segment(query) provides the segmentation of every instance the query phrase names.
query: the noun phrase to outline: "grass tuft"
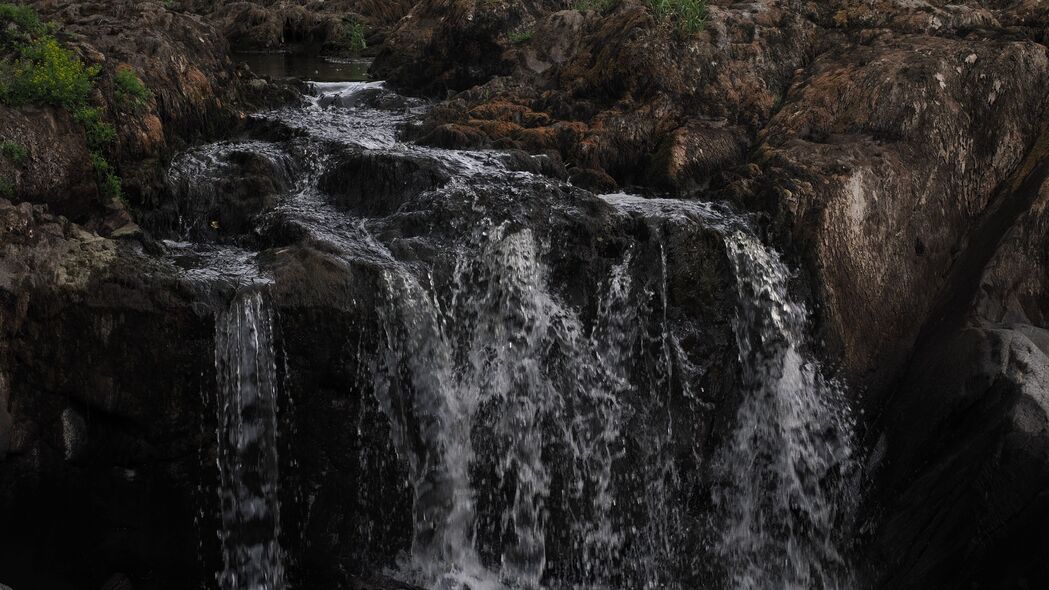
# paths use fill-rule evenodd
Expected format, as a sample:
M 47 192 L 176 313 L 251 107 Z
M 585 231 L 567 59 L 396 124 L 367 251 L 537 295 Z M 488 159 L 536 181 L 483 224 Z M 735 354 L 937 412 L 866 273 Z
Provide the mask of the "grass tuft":
M 519 44 L 524 43 L 532 39 L 534 36 L 535 31 L 531 29 L 526 30 L 510 32 L 508 36 L 509 39 L 512 44 Z
M 365 35 L 365 27 L 359 22 L 352 20 L 342 24 L 339 36 L 341 43 L 347 47 L 353 54 L 359 54 L 364 51 L 368 47 Z
M 130 66 L 119 66 L 114 76 L 115 94 L 119 102 L 136 110 L 146 107 L 152 97 L 152 93 L 146 86 Z
M 648 0 L 652 9 L 659 17 L 673 20 L 679 30 L 685 33 L 696 33 L 704 28 L 708 14 L 707 0 Z
M 29 153 L 28 149 L 22 145 L 18 143 L 10 141 L 0 142 L 0 156 L 17 165 L 20 166 L 28 159 Z

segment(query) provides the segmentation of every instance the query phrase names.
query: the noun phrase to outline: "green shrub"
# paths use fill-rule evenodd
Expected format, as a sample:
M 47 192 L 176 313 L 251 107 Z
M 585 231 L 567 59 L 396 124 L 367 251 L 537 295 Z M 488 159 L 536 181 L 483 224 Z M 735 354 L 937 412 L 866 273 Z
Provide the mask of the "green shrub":
M 27 148 L 17 143 L 9 141 L 0 142 L 0 155 L 17 165 L 22 165 L 28 157 L 29 153 Z
M 367 48 L 364 25 L 356 21 L 351 21 L 342 25 L 342 30 L 340 35 L 342 43 L 348 47 L 353 53 L 359 53 Z
M 135 109 L 140 109 L 146 106 L 151 98 L 152 94 L 135 72 L 128 66 L 120 66 L 114 76 L 115 94 L 117 99 L 123 104 Z
M 5 102 L 18 105 L 31 103 L 46 104 L 71 108 L 87 103 L 93 89 L 93 80 L 99 70 L 95 67 L 87 67 L 68 50 L 61 47 L 55 38 L 46 35 L 21 48 L 21 55 L 7 71 L 5 78 L 1 81 Z
M 93 107 L 84 106 L 77 108 L 74 112 L 74 117 L 84 128 L 89 148 L 93 150 L 99 150 L 112 143 L 116 137 L 116 131 L 114 127 L 102 119 L 100 109 Z
M 708 13 L 706 0 L 648 0 L 654 12 L 660 17 L 674 20 L 678 29 L 686 33 L 694 33 L 702 30 L 705 25 Z
M 123 201 L 122 184 L 120 177 L 115 172 L 104 156 L 97 152 L 92 152 L 91 156 L 93 165 L 96 175 L 96 181 L 100 191 L 104 197 Z
M 510 41 L 514 44 L 518 44 L 526 42 L 532 39 L 534 35 L 534 30 L 528 29 L 530 30 L 516 31 L 510 32 L 508 36 Z
M 42 22 L 32 8 L 8 3 L 0 3 L 0 25 L 4 32 L 5 39 L 13 41 L 11 37 L 13 32 L 31 36 L 43 36 L 49 32 L 49 27 Z M 17 26 L 17 32 L 8 29 L 11 22 Z

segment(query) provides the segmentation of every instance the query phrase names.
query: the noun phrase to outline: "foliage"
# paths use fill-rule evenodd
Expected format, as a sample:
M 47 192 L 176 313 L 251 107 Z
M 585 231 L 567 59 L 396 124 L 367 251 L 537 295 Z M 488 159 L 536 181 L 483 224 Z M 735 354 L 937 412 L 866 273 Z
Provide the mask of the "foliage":
M 152 96 L 151 92 L 133 70 L 128 66 L 119 66 L 114 76 L 115 94 L 119 102 L 136 109 L 141 109 L 147 105 Z
M 1 155 L 8 160 L 18 165 L 24 164 L 29 155 L 28 149 L 20 144 L 10 141 L 0 142 L 0 155 Z
M 534 35 L 534 30 L 528 28 L 528 30 L 509 32 L 509 38 L 510 42 L 514 44 L 518 44 L 526 42 L 532 39 Z
M 93 88 L 93 80 L 99 70 L 95 67 L 87 67 L 69 51 L 61 47 L 55 37 L 45 36 L 33 40 L 30 44 L 21 47 L 19 57 L 0 82 L 4 102 L 17 105 L 35 103 L 73 108 L 88 102 Z
M 116 137 L 116 131 L 114 127 L 102 119 L 100 110 L 94 107 L 83 106 L 76 109 L 73 114 L 75 119 L 81 124 L 85 131 L 89 148 L 96 151 L 100 150 L 114 141 Z
M 32 8 L 3 2 L 0 6 L 0 24 L 3 28 L 5 41 L 14 42 L 18 35 L 33 36 L 42 36 L 48 33 L 48 26 L 43 23 Z M 16 26 L 12 29 L 8 26 L 12 23 Z
M 92 152 L 91 156 L 93 165 L 96 175 L 96 181 L 100 191 L 104 197 L 123 201 L 122 186 L 121 178 L 117 175 L 108 162 L 102 155 L 96 152 Z
M 674 20 L 678 29 L 686 33 L 696 33 L 704 28 L 707 17 L 707 0 L 648 0 L 655 13 L 662 18 L 669 18 Z
M 367 45 L 364 26 L 360 23 L 356 21 L 351 21 L 347 23 L 343 23 L 340 36 L 342 41 L 352 52 L 357 53 L 367 49 Z

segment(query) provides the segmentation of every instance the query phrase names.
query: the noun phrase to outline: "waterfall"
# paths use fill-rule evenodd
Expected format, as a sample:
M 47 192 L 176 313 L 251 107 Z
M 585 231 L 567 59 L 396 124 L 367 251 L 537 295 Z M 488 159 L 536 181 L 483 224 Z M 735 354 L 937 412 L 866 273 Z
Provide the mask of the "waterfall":
M 849 500 L 841 486 L 851 467 L 853 423 L 840 386 L 824 377 L 817 362 L 808 356 L 805 346 L 807 312 L 803 306 L 791 300 L 787 288 L 789 274 L 783 263 L 752 234 L 736 231 L 726 236 L 726 247 L 736 270 L 740 304 L 734 326 L 743 369 L 744 400 L 736 415 L 734 430 L 719 451 L 713 466 L 719 484 L 714 497 L 722 512 L 718 550 L 728 563 L 732 588 L 743 590 L 777 587 L 800 590 L 813 588 L 848 589 L 852 586 L 840 535 L 849 512 Z
M 614 195 L 605 199 L 621 209 L 657 218 L 704 224 L 721 233 L 736 277 L 738 305 L 733 324 L 742 370 L 743 399 L 731 431 L 715 455 L 711 469 L 714 482 L 713 498 L 718 512 L 715 518 L 715 551 L 726 571 L 728 587 L 738 590 L 777 588 L 796 589 L 847 589 L 853 586 L 841 536 L 852 506 L 843 484 L 852 467 L 853 422 L 841 386 L 826 378 L 806 345 L 807 310 L 791 298 L 788 287 L 790 273 L 777 254 L 760 241 L 745 220 L 708 203 Z
M 229 307 L 216 316 L 215 358 L 218 392 L 216 408 L 221 529 L 219 533 L 224 568 L 217 576 L 221 590 L 277 590 L 285 587 L 281 550 L 278 539 L 280 531 L 280 509 L 278 497 L 277 408 L 278 384 L 271 313 L 262 292 L 248 291 L 237 295 Z
M 587 328 L 576 310 L 562 302 L 550 289 L 543 246 L 530 229 L 510 230 L 506 224 L 481 232 L 477 253 L 459 255 L 450 283 L 442 293 L 424 287 L 409 271 L 386 271 L 389 308 L 384 311 L 384 338 L 375 373 L 377 397 L 392 423 L 396 445 L 409 462 L 415 491 L 415 536 L 412 559 L 416 582 L 434 588 L 546 588 L 550 535 L 556 529 L 563 538 L 560 568 L 581 588 L 611 587 L 631 568 L 640 587 L 666 587 L 670 572 L 660 570 L 652 553 L 668 550 L 668 531 L 674 527 L 662 478 L 673 469 L 663 457 L 653 466 L 640 465 L 623 474 L 625 446 L 623 426 L 649 407 L 664 406 L 637 396 L 665 396 L 666 383 L 638 383 L 639 348 L 653 346 L 658 367 L 647 371 L 665 381 L 670 355 L 679 350 L 669 340 L 664 318 L 653 317 L 649 298 L 665 298 L 665 286 L 656 290 L 634 284 L 630 253 L 611 271 L 597 302 L 597 321 Z M 649 517 L 649 531 L 639 532 L 617 508 L 636 490 L 618 488 L 625 482 L 643 488 L 635 501 Z M 662 413 L 651 420 L 651 458 L 659 454 L 669 435 Z M 623 544 L 631 529 L 651 543 L 627 555 Z M 560 522 L 549 524 L 554 479 L 559 479 Z M 499 558 L 497 572 L 483 566 L 482 554 Z M 638 474 L 656 470 L 656 476 L 638 484 Z M 652 337 L 645 326 L 651 318 L 659 325 Z M 624 568 L 628 556 L 639 561 Z
M 373 393 L 365 402 L 383 417 L 374 433 L 397 452 L 387 465 L 405 481 L 381 481 L 412 500 L 411 512 L 376 540 L 390 548 L 372 563 L 332 563 L 349 577 L 397 562 L 386 574 L 431 590 L 525 590 L 849 588 L 852 583 L 843 532 L 852 510 L 841 483 L 851 474 L 852 422 L 842 389 L 824 375 L 807 342 L 807 311 L 789 293 L 790 272 L 776 253 L 760 241 L 748 220 L 719 205 L 608 194 L 600 204 L 592 195 L 503 165 L 495 152 L 460 152 L 399 143 L 397 132 L 418 106 L 394 113 L 367 106 L 377 97 L 396 98 L 376 84 L 329 85 L 339 96 L 264 115 L 294 136 L 280 145 L 253 139 L 201 148 L 179 160 L 170 177 L 180 196 L 175 234 L 182 241 L 166 243 L 174 260 L 211 300 L 258 275 L 259 258 L 291 294 L 314 287 L 308 283 L 317 260 L 326 260 L 318 293 L 348 291 L 359 343 L 345 361 L 354 367 L 352 391 Z M 244 290 L 216 320 L 222 570 L 218 578 L 222 590 L 284 588 L 278 499 L 277 394 L 272 312 L 262 291 Z M 396 211 L 344 210 L 318 182 L 328 171 L 366 153 L 437 163 L 453 178 L 446 186 L 406 195 Z M 274 208 L 245 223 L 210 231 L 209 218 L 241 211 L 215 206 L 226 194 L 214 182 L 244 162 L 272 172 L 286 190 Z M 352 543 L 369 544 L 373 520 L 320 540 L 344 553 Z M 582 241 L 584 252 L 559 251 L 562 230 Z M 694 294 L 682 294 L 682 280 L 710 281 Z M 389 507 L 375 503 L 359 513 L 365 520 Z M 314 479 L 346 466 L 324 463 Z M 723 427 L 716 403 L 730 405 Z

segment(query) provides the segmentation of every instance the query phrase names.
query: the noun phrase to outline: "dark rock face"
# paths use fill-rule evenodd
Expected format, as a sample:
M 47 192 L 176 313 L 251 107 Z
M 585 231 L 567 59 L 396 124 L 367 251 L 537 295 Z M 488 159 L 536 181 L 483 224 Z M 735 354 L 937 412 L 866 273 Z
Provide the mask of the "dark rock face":
M 987 263 L 970 268 L 960 265 L 954 271 L 952 297 L 941 305 L 938 320 L 926 326 L 913 360 L 882 422 L 884 430 L 874 470 L 881 484 L 886 521 L 875 541 L 876 557 L 887 561 L 882 580 L 884 587 L 950 587 L 973 580 L 985 587 L 1021 587 L 1045 580 L 1049 538 L 1043 525 L 1047 509 L 1046 466 L 1049 456 L 1049 390 L 1046 383 L 1047 335 L 1045 320 L 1045 207 L 1047 200 L 1046 166 L 1043 160 L 1009 196 L 1005 214 L 993 215 L 1009 223 L 988 223 L 977 232 L 991 236 L 990 244 L 976 236 L 969 247 Z M 926 552 L 901 554 L 891 548 L 898 545 L 931 547 Z M 936 498 L 936 511 L 929 511 L 928 498 Z M 934 518 L 948 524 L 936 527 Z
M 210 365 L 212 327 L 164 277 L 164 268 L 131 248 L 93 236 L 64 220 L 42 212 L 41 208 L 0 202 L 3 227 L 2 341 L 0 367 L 0 396 L 6 413 L 0 499 L 2 506 L 4 580 L 18 587 L 53 586 L 64 578 L 79 580 L 79 587 L 98 588 L 117 571 L 142 579 L 153 576 L 171 586 L 191 585 L 203 575 L 197 555 L 197 516 L 203 430 L 198 400 L 208 378 L 200 370 Z

